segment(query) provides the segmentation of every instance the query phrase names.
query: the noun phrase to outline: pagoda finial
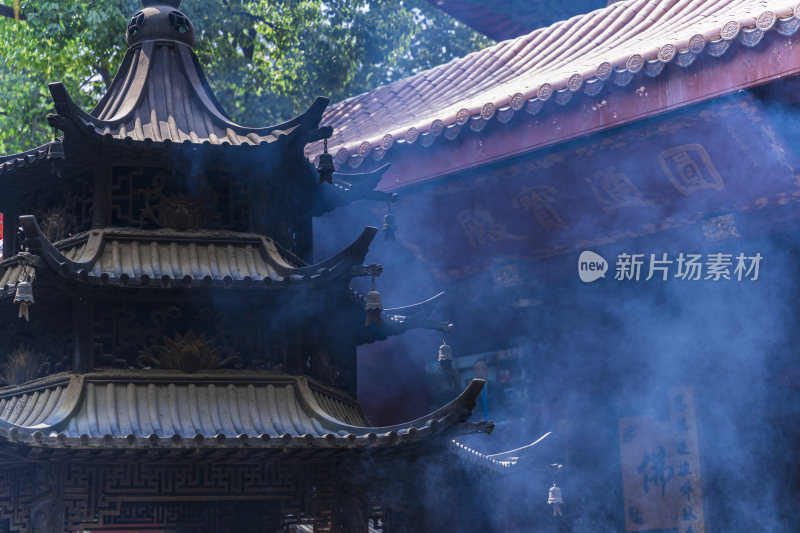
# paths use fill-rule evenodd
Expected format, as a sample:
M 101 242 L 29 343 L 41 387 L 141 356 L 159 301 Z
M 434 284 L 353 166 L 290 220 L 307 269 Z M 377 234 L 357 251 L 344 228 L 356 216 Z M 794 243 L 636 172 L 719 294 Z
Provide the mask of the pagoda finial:
M 132 47 L 146 41 L 178 41 L 193 47 L 195 39 L 195 30 L 190 20 L 178 10 L 182 0 L 142 0 L 143 8 L 132 17 L 128 25 L 127 34 L 128 46 Z
M 176 9 L 180 8 L 181 0 L 142 0 L 143 7 L 147 7 L 161 5 L 165 5 Z

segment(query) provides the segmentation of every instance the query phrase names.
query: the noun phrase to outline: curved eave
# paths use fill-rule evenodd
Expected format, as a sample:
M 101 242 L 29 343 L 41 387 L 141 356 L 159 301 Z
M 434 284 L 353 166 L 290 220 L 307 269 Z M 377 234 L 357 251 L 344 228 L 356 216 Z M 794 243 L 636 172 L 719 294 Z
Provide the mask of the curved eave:
M 51 124 L 68 132 L 82 135 L 95 141 L 143 147 L 178 144 L 256 147 L 273 144 L 278 141 L 284 144 L 305 143 L 320 139 L 329 130 L 319 131 L 319 122 L 329 100 L 319 97 L 306 112 L 286 122 L 272 126 L 259 128 L 244 127 L 231 121 L 214 96 L 193 51 L 185 44 L 172 41 L 148 41 L 129 49 L 117 74 L 108 91 L 91 113 L 86 113 L 72 100 L 62 83 L 54 83 L 49 86 L 57 114 L 50 119 Z
M 383 326 L 370 326 L 367 330 L 376 332 L 379 339 L 382 332 L 384 338 L 389 335 L 397 335 L 413 328 L 424 327 L 428 326 L 428 319 L 444 295 L 444 291 L 421 302 L 401 307 L 390 307 L 381 311 Z M 361 309 L 367 302 L 363 295 L 354 289 L 350 289 L 350 297 Z
M 309 266 L 298 266 L 295 258 L 282 252 L 274 241 L 261 235 L 209 231 L 181 232 L 174 230 L 135 230 L 119 228 L 100 229 L 60 242 L 57 247 L 47 239 L 33 216 L 27 215 L 20 218 L 29 251 L 40 259 L 37 267 L 47 268 L 60 277 L 76 282 L 121 287 L 174 288 L 231 288 L 280 290 L 311 288 L 336 283 L 344 284 L 352 278 L 352 268 L 362 263 L 377 230 L 368 226 L 349 247 L 328 260 Z M 19 256 L 0 263 L 0 275 L 16 283 L 21 266 Z M 13 294 L 13 285 L 7 280 L 0 296 Z
M 451 439 L 450 444 L 451 451 L 466 461 L 486 470 L 497 472 L 503 474 L 519 471 L 520 464 L 524 463 L 530 466 L 532 460 L 539 464 L 534 468 L 525 468 L 529 472 L 550 470 L 553 474 L 558 473 L 564 466 L 556 463 L 550 463 L 546 460 L 533 458 L 537 455 L 541 455 L 542 450 L 540 444 L 550 436 L 553 432 L 548 432 L 536 440 L 524 446 L 503 452 L 491 454 L 486 454 L 472 448 L 457 439 Z
M 381 161 L 393 148 L 418 144 L 426 148 L 473 135 L 483 135 L 503 128 L 486 128 L 490 123 L 506 124 L 527 115 L 530 128 L 536 128 L 539 113 L 546 107 L 560 116 L 565 105 L 581 97 L 593 102 L 602 101 L 604 88 L 613 84 L 635 95 L 647 78 L 670 77 L 670 63 L 684 70 L 700 59 L 701 66 L 721 87 L 714 94 L 722 94 L 761 83 L 760 79 L 743 81 L 722 71 L 727 63 L 762 61 L 752 54 L 723 58 L 731 47 L 755 48 L 771 33 L 787 39 L 775 47 L 791 48 L 793 36 L 800 27 L 800 7 L 784 0 L 766 0 L 762 2 L 651 0 L 636 10 L 631 2 L 615 2 L 605 8 L 565 20 L 441 65 L 331 106 L 324 118 L 337 132 L 329 142 L 338 164 L 358 168 L 365 160 Z M 671 96 L 670 108 L 698 102 L 691 90 L 679 90 Z M 770 61 L 770 77 L 795 74 L 797 66 Z M 321 145 L 307 147 L 310 157 L 321 152 Z M 608 120 L 608 127 L 620 125 L 619 121 Z M 653 100 L 653 111 L 664 103 Z
M 368 200 L 388 202 L 395 202 L 398 198 L 397 194 L 375 190 L 384 175 L 389 169 L 391 165 L 387 164 L 371 172 L 354 174 L 334 173 L 332 184 L 319 188 L 319 198 L 311 215 L 317 217 L 343 206 L 362 200 Z M 314 164 L 318 166 L 318 156 Z
M 21 175 L 29 176 L 32 173 L 39 174 L 46 172 L 49 176 L 52 165 L 52 161 L 48 157 L 50 147 L 53 143 L 52 142 L 24 152 L 4 156 L 0 156 L 0 177 L 5 183 L 7 179 Z
M 450 441 L 450 450 L 459 457 L 468 462 L 474 464 L 480 468 L 503 474 L 509 473 L 513 470 L 517 463 L 513 461 L 497 459 L 482 453 L 462 443 L 455 439 Z
M 437 435 L 492 430 L 492 423 L 464 425 L 484 384 L 483 380 L 473 380 L 456 399 L 430 414 L 405 424 L 379 427 L 351 425 L 332 417 L 319 403 L 309 384 L 310 379 L 281 373 L 220 371 L 192 374 L 147 370 L 143 371 L 111 371 L 77 375 L 56 375 L 21 386 L 0 389 L 0 439 L 23 445 L 52 448 L 92 449 L 117 448 L 248 448 L 391 448 L 429 439 Z
M 446 323 L 435 322 L 429 317 L 445 293 L 442 292 L 424 301 L 408 306 L 384 309 L 381 314 L 382 322 L 380 326 L 374 324 L 360 329 L 357 339 L 357 344 L 364 344 L 386 339 L 391 336 L 398 335 L 416 328 L 441 330 Z M 350 294 L 351 299 L 359 309 L 364 309 L 366 302 L 364 296 L 352 288 Z

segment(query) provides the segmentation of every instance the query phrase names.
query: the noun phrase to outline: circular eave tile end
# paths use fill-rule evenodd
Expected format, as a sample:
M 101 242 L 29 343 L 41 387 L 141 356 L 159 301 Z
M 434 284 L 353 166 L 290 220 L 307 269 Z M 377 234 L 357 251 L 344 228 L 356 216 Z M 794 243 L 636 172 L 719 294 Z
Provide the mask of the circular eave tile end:
M 597 67 L 596 71 L 596 75 L 598 79 L 602 81 L 606 81 L 610 78 L 613 71 L 613 67 L 612 67 L 611 63 L 606 61 L 602 63 Z
M 777 20 L 777 17 L 774 12 L 770 11 L 764 11 L 757 19 L 756 24 L 757 28 L 763 31 L 767 31 L 771 29 L 775 24 Z
M 626 62 L 626 69 L 630 72 L 634 74 L 638 73 L 642 69 L 644 65 L 644 61 L 643 57 L 639 54 L 635 54 L 630 56 Z
M 583 79 L 580 73 L 573 73 L 568 80 L 567 86 L 569 90 L 573 93 L 579 91 L 583 83 Z
M 545 83 L 538 88 L 537 95 L 538 99 L 544 102 L 548 100 L 551 96 L 553 92 L 553 88 L 551 84 Z
M 658 56 L 659 61 L 664 63 L 668 63 L 674 59 L 676 52 L 676 47 L 672 44 L 668 44 L 663 46 L 659 49 Z
M 337 151 L 336 156 L 336 160 L 338 164 L 344 164 L 347 160 L 349 157 L 349 151 L 346 147 L 342 147 Z
M 720 37 L 724 40 L 730 41 L 734 39 L 738 34 L 741 28 L 740 24 L 736 21 L 728 21 L 723 27 L 720 33 Z
M 705 46 L 706 42 L 705 37 L 701 34 L 696 34 L 690 38 L 688 47 L 689 51 L 696 54 L 702 52 Z

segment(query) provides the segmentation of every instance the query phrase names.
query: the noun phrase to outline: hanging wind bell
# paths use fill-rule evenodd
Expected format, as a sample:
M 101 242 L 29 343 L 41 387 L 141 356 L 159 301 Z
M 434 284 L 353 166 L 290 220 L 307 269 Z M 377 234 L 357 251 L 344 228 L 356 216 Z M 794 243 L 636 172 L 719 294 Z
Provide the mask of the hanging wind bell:
M 28 269 L 27 265 L 24 265 L 22 275 L 20 279 L 17 283 L 14 302 L 20 305 L 18 317 L 30 321 L 29 314 L 29 306 L 33 304 L 34 300 L 32 288 L 31 277 L 28 273 Z
M 452 367 L 453 355 L 451 346 L 446 344 L 446 339 L 443 335 L 443 342 L 439 349 L 438 361 L 443 369 L 449 371 Z
M 55 174 L 60 178 L 61 176 L 61 161 L 65 159 L 65 155 L 63 143 L 54 131 L 54 141 L 49 145 L 47 158 L 51 163 L 51 172 Z
M 61 160 L 65 159 L 65 155 L 64 151 L 63 142 L 59 138 L 57 134 L 57 130 L 54 130 L 54 137 L 53 142 L 49 145 L 47 159 L 50 160 Z
M 372 276 L 371 288 L 366 297 L 366 306 L 365 304 L 366 318 L 365 325 L 368 326 L 372 324 L 382 325 L 382 321 L 381 314 L 383 310 L 380 293 L 375 288 L 375 276 Z
M 392 214 L 391 201 L 388 205 L 388 210 L 384 218 L 383 228 L 385 241 L 394 241 L 396 240 L 395 236 L 397 228 L 395 215 Z
M 564 502 L 562 497 L 561 490 L 554 480 L 553 485 L 549 490 L 548 504 L 553 505 L 553 510 L 554 516 L 563 516 L 561 506 Z
M 332 155 L 328 153 L 327 138 L 324 141 L 324 152 L 320 155 L 318 167 L 319 177 L 319 184 L 326 182 L 332 184 L 332 178 L 335 168 Z

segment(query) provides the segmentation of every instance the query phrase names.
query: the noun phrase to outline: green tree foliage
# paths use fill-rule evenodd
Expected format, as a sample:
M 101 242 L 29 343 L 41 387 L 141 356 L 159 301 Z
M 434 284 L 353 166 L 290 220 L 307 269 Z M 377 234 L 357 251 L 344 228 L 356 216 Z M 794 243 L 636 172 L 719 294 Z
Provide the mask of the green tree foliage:
M 464 55 L 489 44 L 488 40 L 454 21 L 422 0 L 186 0 L 181 8 L 193 22 L 198 36 L 195 50 L 220 101 L 235 121 L 252 127 L 280 122 L 302 111 L 320 94 L 338 101 Z M 8 8 L 0 11 L 0 154 L 21 151 L 42 144 L 52 136 L 45 118 L 53 112 L 47 83 L 62 80 L 74 98 L 86 109 L 90 109 L 108 87 L 126 50 L 125 31 L 129 17 L 141 7 L 138 0 L 31 0 L 22 3 L 23 21 L 16 22 L 7 15 Z

